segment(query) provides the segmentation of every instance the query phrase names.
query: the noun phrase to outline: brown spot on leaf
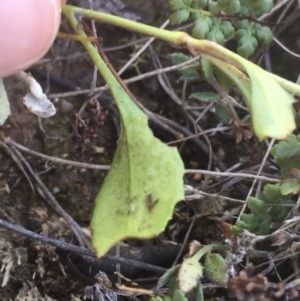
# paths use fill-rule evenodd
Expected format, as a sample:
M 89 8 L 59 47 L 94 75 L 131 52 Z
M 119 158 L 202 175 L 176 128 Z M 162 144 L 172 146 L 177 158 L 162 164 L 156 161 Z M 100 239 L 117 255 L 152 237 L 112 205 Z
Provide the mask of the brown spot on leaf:
M 152 196 L 152 194 L 147 194 L 145 198 L 145 203 L 147 210 L 148 208 L 149 213 L 151 213 L 153 209 L 159 201 L 158 199 L 154 200 Z

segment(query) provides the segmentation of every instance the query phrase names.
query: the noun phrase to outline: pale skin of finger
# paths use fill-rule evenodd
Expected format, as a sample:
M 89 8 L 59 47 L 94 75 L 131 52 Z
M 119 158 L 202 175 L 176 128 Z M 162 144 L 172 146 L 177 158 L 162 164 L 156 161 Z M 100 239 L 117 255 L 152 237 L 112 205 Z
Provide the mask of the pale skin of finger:
M 1 0 L 0 9 L 0 78 L 8 76 L 25 69 L 36 61 L 43 57 L 51 46 L 59 28 L 61 17 L 61 3 L 66 1 L 54 0 Z

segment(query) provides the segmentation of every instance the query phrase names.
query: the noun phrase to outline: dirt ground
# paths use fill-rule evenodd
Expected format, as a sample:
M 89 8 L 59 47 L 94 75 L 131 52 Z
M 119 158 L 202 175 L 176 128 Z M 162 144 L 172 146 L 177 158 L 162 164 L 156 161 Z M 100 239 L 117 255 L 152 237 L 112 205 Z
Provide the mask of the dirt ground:
M 53 100 L 58 112 L 54 117 L 40 120 L 26 109 L 22 103 L 26 88 L 14 76 L 4 80 L 11 105 L 11 114 L 8 120 L 0 129 L 0 218 L 19 225 L 34 232 L 70 243 L 74 243 L 74 235 L 65 219 L 49 204 L 49 197 L 42 188 L 45 187 L 67 213 L 83 228 L 88 228 L 91 219 L 95 197 L 99 190 L 107 171 L 67 165 L 47 160 L 19 148 L 18 146 L 53 157 L 92 164 L 109 165 L 112 160 L 118 137 L 118 116 L 109 104 L 100 105 L 96 102 L 89 102 L 87 94 L 70 97 L 60 97 Z M 0 300 L 48 300 L 81 300 L 86 284 L 73 273 L 67 263 L 67 252 L 0 228 L 0 260 L 2 267 L 0 274 Z M 237 128 L 223 122 L 211 107 L 204 115 L 199 124 L 203 130 L 215 128 L 220 122 L 229 128 L 221 132 L 217 131 L 212 135 L 177 143 L 186 168 L 220 170 L 219 164 L 224 164 L 229 168 L 238 163 L 244 170 L 260 164 L 265 150 L 264 146 L 251 136 L 251 130 L 248 126 Z M 82 46 L 77 42 L 57 39 L 46 57 L 34 66 L 30 71 L 42 85 L 48 95 L 70 91 L 76 88 L 89 89 L 92 81 L 93 67 Z M 160 239 L 179 243 L 183 242 L 193 216 L 197 215 L 188 240 L 196 240 L 204 244 L 224 241 L 221 229 L 221 217 L 225 215 L 237 215 L 242 204 L 210 196 L 204 199 L 199 198 L 186 202 L 180 202 L 176 208 L 173 219 Z M 154 76 L 128 86 L 140 102 L 149 110 L 176 122 L 188 130 L 185 137 L 200 131 L 186 116 L 181 106 L 175 103 L 163 88 L 158 78 Z M 145 42 L 139 35 L 106 25 L 97 25 L 98 36 L 102 38 L 103 47 L 116 70 L 120 69 Z M 244 200 L 250 186 L 251 181 L 244 181 L 240 186 L 229 183 L 229 178 L 204 177 L 201 173 L 193 173 L 185 175 L 185 183 L 197 189 L 203 189 L 208 193 Z M 147 12 L 147 18 L 151 7 L 151 23 L 161 25 L 168 16 L 166 1 L 155 1 L 132 0 L 125 3 L 135 8 L 134 12 L 142 16 Z M 178 80 L 179 76 L 178 72 L 167 74 L 173 90 L 189 107 L 198 107 L 202 112 L 207 106 L 187 97 L 196 88 L 194 83 L 185 86 L 186 82 Z M 150 55 L 147 50 L 121 77 L 125 79 L 154 70 Z M 180 50 L 164 43 L 155 42 L 153 48 L 164 66 L 171 65 L 170 54 Z M 160 128 L 157 124 L 149 122 L 155 135 L 167 144 L 179 138 Z M 270 49 L 273 62 L 280 55 L 282 50 L 275 46 Z M 211 148 L 210 157 L 195 139 Z M 224 293 L 212 291 L 209 295 L 219 298 Z M 105 85 L 100 75 L 96 82 L 97 87 Z M 294 70 L 288 74 L 289 79 L 295 80 Z M 201 84 L 204 90 L 209 86 L 202 80 Z M 277 73 L 281 72 L 280 67 L 274 63 Z M 127 45 L 117 50 L 109 48 Z M 192 115 L 195 121 L 199 116 L 199 113 Z M 156 244 L 158 240 L 150 240 L 149 244 Z M 37 181 L 35 177 L 39 177 L 44 186 Z M 140 41 L 130 45 L 130 41 Z M 230 217 L 222 220 L 232 221 Z M 146 244 L 137 242 L 128 242 L 136 244 Z M 67 29 L 63 23 L 62 30 Z M 238 136 L 241 141 L 236 143 Z

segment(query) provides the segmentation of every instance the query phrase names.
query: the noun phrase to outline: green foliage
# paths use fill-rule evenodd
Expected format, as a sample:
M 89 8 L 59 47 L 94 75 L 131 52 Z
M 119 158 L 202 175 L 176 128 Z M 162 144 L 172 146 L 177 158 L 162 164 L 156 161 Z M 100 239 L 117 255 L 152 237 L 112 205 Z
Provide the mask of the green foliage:
M 293 113 L 292 106 L 295 101 L 293 96 L 281 88 L 279 84 L 265 72 L 261 72 L 262 70 L 257 66 L 248 64 L 247 67 L 247 72 L 251 81 L 251 99 L 246 98 L 247 104 L 250 109 L 253 127 L 256 134 L 260 140 L 268 136 L 276 137 L 279 139 L 285 138 L 287 132 L 291 132 L 295 127 L 294 115 Z M 251 103 L 248 103 L 250 99 Z
M 172 13 L 171 14 L 169 18 L 171 23 L 172 24 L 176 25 L 186 21 L 189 18 L 190 14 L 189 8 L 193 0 L 169 0 L 169 7 Z
M 192 97 L 198 100 L 203 102 L 216 101 L 220 100 L 220 95 L 216 93 L 210 92 L 195 92 L 197 93 L 192 93 L 191 96 Z
M 249 209 L 250 209 L 253 214 L 257 216 L 258 215 L 267 211 L 268 207 L 268 205 L 265 201 L 252 197 L 250 197 L 247 204 Z
M 158 281 L 157 286 L 158 289 L 163 287 L 167 285 L 172 279 L 176 279 L 177 274 L 178 272 L 179 266 L 177 265 L 178 266 L 174 266 L 167 270 L 164 275 L 160 277 Z
M 278 143 L 273 147 L 271 152 L 273 156 L 277 159 L 279 159 L 284 158 L 289 159 L 295 156 L 296 155 L 300 155 L 300 135 L 294 136 L 296 135 L 290 135 L 285 140 Z
M 243 214 L 241 218 L 231 230 L 231 232 L 236 234 L 240 230 L 245 229 L 257 235 L 266 235 L 270 233 L 272 223 L 282 223 L 290 211 L 290 207 L 284 205 L 294 204 L 290 199 L 286 199 L 284 194 L 282 192 L 282 184 L 279 183 L 274 185 L 268 184 L 265 185 L 263 191 L 263 198 L 259 199 L 252 197 L 249 198 L 247 205 L 251 212 L 250 214 Z M 293 193 L 291 190 L 289 194 Z
M 273 8 L 274 4 L 272 0 L 222 0 L 212 1 L 207 9 L 207 1 L 198 0 L 169 0 L 169 7 L 171 12 L 170 17 L 171 24 L 176 25 L 181 24 L 189 19 L 193 20 L 194 24 L 192 31 L 192 37 L 199 39 L 206 39 L 222 44 L 233 35 L 237 41 L 237 53 L 247 58 L 255 52 L 259 43 L 268 44 L 272 42 L 273 38 L 273 34 L 269 27 L 257 23 L 249 22 L 248 18 L 252 18 L 256 19 Z M 235 22 L 235 15 L 241 16 L 245 16 L 245 20 L 239 20 Z M 221 19 L 225 15 L 230 18 L 230 21 Z M 204 11 L 205 7 L 208 11 Z
M 300 135 L 294 136 L 296 135 L 289 135 L 285 140 L 278 143 L 273 147 L 271 153 L 276 158 L 276 162 L 281 169 L 281 178 L 283 179 L 280 186 L 281 192 L 283 195 L 294 194 L 298 194 L 300 190 L 300 159 L 299 161 L 300 153 Z
M 187 69 L 180 69 L 179 71 L 181 75 L 180 79 L 187 80 L 192 80 L 201 78 L 201 69 L 198 64 L 198 66 L 186 68 Z M 172 63 L 176 65 L 182 63 L 189 61 L 192 58 L 182 53 L 172 53 L 171 56 Z
M 230 112 L 228 108 L 225 104 L 221 103 L 217 103 L 215 107 L 216 111 L 216 114 L 221 120 L 227 124 L 229 124 L 232 118 Z
M 243 15 L 255 18 L 259 17 L 265 13 L 269 12 L 273 8 L 274 4 L 273 0 L 240 0 L 241 5 L 239 13 Z
M 242 66 L 243 72 L 225 60 L 214 57 L 214 55 L 208 54 L 201 58 L 201 63 L 205 77 L 209 79 L 215 74 L 224 90 L 226 91 L 231 87 L 233 82 L 237 85 L 244 97 L 247 105 L 251 113 L 251 120 L 255 134 L 262 140 L 267 137 L 279 139 L 285 139 L 296 127 L 293 114 L 293 107 L 294 97 L 283 89 L 277 81 L 261 68 L 238 56 L 234 56 L 234 60 Z M 211 40 L 218 43 L 222 43 L 227 38 L 234 33 L 237 43 L 237 51 L 240 56 L 248 57 L 254 53 L 259 43 L 270 43 L 272 39 L 272 33 L 269 28 L 245 19 L 235 22 L 223 21 L 220 16 L 203 10 L 204 6 L 197 10 L 193 6 L 192 1 L 189 10 L 195 25 L 193 32 L 194 36 Z M 249 2 L 240 2 L 244 8 L 248 5 L 258 15 L 263 13 L 272 7 L 273 1 L 257 1 Z M 235 1 L 215 1 L 211 3 L 222 9 L 231 9 Z M 219 109 L 222 113 L 226 113 L 226 108 L 218 103 Z M 195 69 L 189 77 L 191 79 L 196 79 Z M 230 113 L 228 117 L 222 119 L 229 123 L 231 119 Z M 250 13 L 249 17 L 254 17 Z
M 210 12 L 214 13 L 212 14 L 217 14 L 223 12 L 230 15 L 238 13 L 240 10 L 241 5 L 239 0 L 218 0 L 213 2 L 212 2 L 209 7 Z
M 207 80 L 209 80 L 213 77 L 215 69 L 216 69 L 212 63 L 208 59 L 203 56 L 201 56 L 201 65 L 204 75 Z

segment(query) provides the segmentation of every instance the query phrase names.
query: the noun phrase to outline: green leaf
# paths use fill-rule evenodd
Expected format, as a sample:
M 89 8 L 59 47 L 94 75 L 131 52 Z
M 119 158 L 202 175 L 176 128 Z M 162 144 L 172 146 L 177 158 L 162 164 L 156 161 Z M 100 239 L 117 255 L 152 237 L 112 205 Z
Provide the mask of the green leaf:
M 236 225 L 232 225 L 230 228 L 230 233 L 236 236 L 242 233 L 244 228 L 239 227 Z
M 207 5 L 207 0 L 193 0 L 191 6 L 191 7 L 199 9 L 201 9 L 205 6 Z
M 213 101 L 218 101 L 220 99 L 220 95 L 216 93 L 210 92 L 196 92 L 192 94 L 191 93 L 191 98 L 192 97 L 200 101 L 206 102 Z
M 217 0 L 218 6 L 219 4 L 219 9 L 220 11 L 224 11 L 225 13 L 230 15 L 239 12 L 240 8 L 240 1 L 238 0 Z
M 119 109 L 121 121 L 121 133 L 114 158 L 110 169 L 96 198 L 96 203 L 91 223 L 92 237 L 92 244 L 98 256 L 103 256 L 114 244 L 127 238 L 147 239 L 156 236 L 161 233 L 172 216 L 175 204 L 184 198 L 184 185 L 183 180 L 184 166 L 177 149 L 173 147 L 169 147 L 153 136 L 153 132 L 149 129 L 147 117 L 131 99 L 108 69 L 99 56 L 95 61 L 111 90 Z M 93 52 L 95 47 L 91 46 Z M 99 54 L 95 50 L 95 55 Z
M 274 5 L 274 1 L 272 0 L 263 0 L 262 2 L 261 0 L 260 6 L 261 14 L 270 12 Z
M 182 0 L 168 0 L 168 4 L 171 11 L 173 11 L 181 9 L 186 8 L 186 6 L 183 2 Z
M 292 157 L 278 157 L 276 158 L 276 162 L 281 169 L 280 171 L 281 175 L 281 178 L 289 178 L 294 177 L 295 173 L 294 174 L 294 169 L 300 169 L 300 162 L 299 157 L 300 156 L 296 155 Z
M 180 266 L 178 272 L 177 279 L 178 277 L 178 285 L 180 290 L 185 293 L 189 292 L 195 288 L 196 288 L 200 279 L 203 275 L 203 266 L 199 263 L 198 258 L 192 257 L 188 258 L 185 258 L 183 262 Z
M 192 30 L 192 36 L 196 38 L 197 39 L 204 39 L 207 33 L 208 33 L 210 29 L 211 23 L 210 19 L 206 16 L 201 16 L 194 21 L 194 26 Z
M 231 122 L 231 115 L 229 110 L 227 106 L 222 103 L 217 103 L 215 106 L 217 116 L 223 121 L 228 124 Z
M 220 69 L 231 79 L 236 83 L 245 98 L 248 107 L 251 112 L 251 118 L 254 131 L 260 140 L 262 140 L 267 137 L 271 137 L 277 139 L 285 139 L 296 127 L 293 112 L 293 102 L 295 101 L 292 95 L 287 92 L 271 77 L 269 73 L 257 66 L 241 57 L 236 56 L 237 61 L 245 68 L 250 78 L 250 82 L 245 74 L 233 66 L 225 62 L 210 56 L 206 55 L 207 58 L 216 66 Z
M 239 47 L 237 49 L 238 54 L 246 58 L 247 58 L 252 55 L 257 47 L 258 43 L 256 39 L 254 37 L 250 36 L 246 35 L 248 36 L 244 36 L 238 40 L 238 45 Z
M 220 25 L 220 29 L 224 35 L 225 39 L 229 39 L 234 33 L 235 30 L 231 23 L 228 21 L 222 21 Z
M 268 219 L 264 218 L 265 219 L 260 220 L 257 227 L 254 232 L 257 235 L 265 235 L 269 234 L 270 230 L 270 221 Z
M 195 301 L 204 301 L 204 297 L 203 290 L 201 282 L 199 282 L 198 285 L 194 291 Z
M 280 189 L 280 185 L 279 183 L 277 184 L 266 184 L 264 187 L 263 192 L 264 200 L 268 203 L 273 203 L 273 204 L 278 202 L 278 201 L 282 199 L 282 195 Z
M 209 11 L 214 14 L 216 15 L 217 14 L 220 12 L 220 9 L 217 3 L 215 2 L 211 2 L 211 4 L 209 6 Z
M 170 23 L 173 25 L 179 25 L 184 22 L 189 18 L 190 13 L 188 9 L 183 8 L 175 11 L 169 16 Z
M 251 115 L 253 127 L 256 135 L 257 135 L 260 141 L 267 137 L 271 137 L 277 139 L 285 139 L 296 127 L 293 112 L 293 102 L 295 101 L 292 95 L 287 92 L 265 71 L 259 67 L 249 62 L 244 61 L 243 64 L 251 80 L 251 99 L 247 99 L 249 108 L 251 109 Z
M 172 297 L 172 301 L 188 301 L 188 299 L 182 291 L 177 289 L 178 290 L 175 290 Z
M 179 267 L 178 265 L 176 266 L 174 266 L 167 270 L 159 279 L 157 285 L 156 284 L 157 289 L 161 288 L 168 284 L 172 279 L 172 278 L 176 278 Z
M 247 36 L 248 32 L 248 30 L 243 28 L 242 28 L 238 30 L 237 30 L 234 35 L 235 37 L 235 39 L 239 40 L 244 37 Z
M 265 26 L 263 26 L 258 30 L 257 31 L 257 39 L 266 44 L 270 44 L 273 40 L 273 34 L 270 28 Z
M 245 229 L 251 232 L 253 232 L 256 228 L 258 225 L 258 220 L 256 216 L 252 214 L 242 214 L 241 218 L 236 224 L 237 227 L 243 229 Z
M 228 92 L 230 88 L 234 85 L 233 81 L 225 74 L 227 73 L 222 72 L 220 69 L 216 68 L 215 68 L 214 72 L 217 79 L 221 87 L 222 87 L 225 92 Z
M 273 146 L 272 150 L 271 151 L 272 155 L 276 157 L 289 158 L 290 158 L 297 154 L 298 153 L 300 153 L 300 135 L 294 136 L 296 135 L 289 135 L 285 140 L 280 142 Z
M 3 82 L 3 81 L 0 77 L 0 126 L 3 125 L 6 120 L 10 114 L 10 107 L 9 102 L 5 88 Z
M 273 207 L 270 212 L 270 214 L 272 217 L 272 221 L 280 223 L 282 223 L 285 219 L 288 213 L 288 208 L 280 206 L 281 207 L 277 206 L 279 207 Z
M 174 52 L 176 53 L 172 53 L 171 56 L 172 63 L 176 65 L 179 64 L 189 61 L 191 58 L 191 57 L 184 54 L 180 52 Z
M 261 215 L 266 213 L 269 206 L 265 201 L 252 197 L 250 197 L 247 204 L 248 207 L 254 215 Z
M 212 28 L 210 32 L 206 35 L 206 39 L 210 40 L 211 41 L 215 42 L 222 45 L 225 41 L 225 39 L 224 35 L 220 29 L 219 30 L 219 26 L 216 26 Z
M 180 74 L 182 75 L 181 78 L 181 79 L 188 80 L 199 79 L 200 75 L 196 68 L 195 67 L 192 67 L 184 69 L 179 69 Z M 172 63 L 176 65 L 182 63 L 189 61 L 191 58 L 188 56 L 182 53 L 172 53 L 171 56 Z
M 214 69 L 214 67 L 210 61 L 206 57 L 202 56 L 201 57 L 201 63 L 202 69 L 204 73 L 206 79 L 211 79 L 213 75 Z
M 249 17 L 250 15 L 250 9 L 246 6 L 241 5 L 239 13 L 242 15 Z
M 194 0 L 182 0 L 182 1 L 188 8 L 190 6 L 193 1 Z
M 290 206 L 275 206 L 270 210 L 270 214 L 272 218 L 272 221 L 279 222 L 277 223 L 282 223 L 285 219 L 291 210 L 292 207 Z M 288 204 L 294 206 L 295 204 L 295 202 L 289 199 L 283 202 L 283 204 Z
M 280 188 L 282 195 L 294 194 L 298 194 L 299 190 L 300 192 L 300 187 L 299 180 L 290 178 L 288 179 L 284 179 L 280 186 Z
M 245 19 L 244 20 L 240 20 L 236 22 L 236 28 L 240 29 L 244 29 L 246 30 L 244 34 L 245 36 L 247 33 L 247 29 L 251 26 L 249 20 Z
M 119 99 L 119 106 L 122 123 L 122 130 L 115 155 L 109 172 L 105 179 L 100 191 L 96 198 L 96 205 L 91 223 L 92 235 L 92 243 L 99 257 L 103 256 L 114 244 L 127 238 L 137 238 L 144 239 L 153 237 L 161 233 L 172 216 L 174 205 L 184 198 L 183 176 L 184 168 L 182 161 L 176 148 L 171 148 L 164 144 L 154 137 L 148 126 L 146 117 L 123 90 L 117 90 Z

